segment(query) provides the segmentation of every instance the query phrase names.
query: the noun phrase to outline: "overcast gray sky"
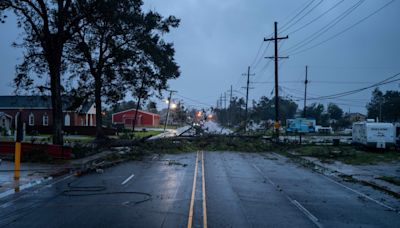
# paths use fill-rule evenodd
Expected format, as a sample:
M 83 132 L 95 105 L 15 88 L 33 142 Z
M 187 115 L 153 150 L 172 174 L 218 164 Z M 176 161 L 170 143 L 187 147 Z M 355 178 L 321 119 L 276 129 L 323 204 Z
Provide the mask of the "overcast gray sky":
M 250 79 L 256 83 L 250 85 L 255 88 L 250 91 L 250 99 L 257 99 L 261 96 L 272 97 L 274 64 L 266 65 L 269 60 L 260 58 L 273 55 L 272 43 L 262 56 L 268 42 L 262 42 L 264 37 L 269 37 L 273 30 L 273 22 L 277 21 L 281 36 L 289 35 L 289 39 L 279 43 L 281 56 L 289 55 L 289 59 L 280 61 L 281 94 L 285 96 L 302 97 L 304 89 L 305 64 L 309 66 L 309 98 L 333 94 L 367 86 L 400 72 L 400 2 L 396 0 L 382 10 L 340 35 L 314 48 L 308 48 L 342 31 L 382 7 L 392 0 L 366 0 L 353 11 L 332 27 L 333 21 L 351 7 L 359 2 L 359 0 L 315 0 L 297 17 L 293 18 L 302 8 L 313 0 L 283 0 L 279 1 L 265 0 L 226 0 L 222 1 L 212 0 L 145 0 L 145 9 L 153 9 L 165 16 L 174 15 L 181 19 L 181 25 L 165 37 L 169 41 L 174 42 L 176 51 L 176 61 L 180 65 L 182 74 L 180 78 L 170 82 L 170 88 L 179 91 L 175 97 L 181 99 L 188 105 L 202 107 L 206 104 L 213 105 L 222 93 L 228 91 L 231 85 L 238 91 L 244 94 L 245 77 L 241 74 L 247 72 L 247 66 L 252 65 L 251 72 L 256 74 Z M 15 65 L 20 61 L 22 50 L 13 48 L 9 45 L 19 36 L 14 19 L 10 18 L 6 24 L 0 25 L 0 73 L 1 77 L 0 94 L 5 95 L 12 93 L 13 89 L 10 85 L 15 74 Z M 336 100 L 323 100 L 322 103 L 334 102 L 339 104 L 343 109 L 365 113 L 365 105 L 370 98 L 372 89 Z M 379 87 L 384 90 L 400 89 L 400 84 L 398 82 Z M 304 40 L 306 45 L 298 49 L 290 48 Z M 323 14 L 323 16 L 296 32 L 296 30 Z M 319 31 L 324 32 L 312 41 L 312 35 Z M 336 4 L 337 6 L 324 15 L 324 13 Z M 255 59 L 261 44 L 260 55 Z M 236 91 L 235 96 L 243 96 Z M 299 101 L 301 109 L 303 101 Z M 295 53 L 303 50 L 307 51 Z

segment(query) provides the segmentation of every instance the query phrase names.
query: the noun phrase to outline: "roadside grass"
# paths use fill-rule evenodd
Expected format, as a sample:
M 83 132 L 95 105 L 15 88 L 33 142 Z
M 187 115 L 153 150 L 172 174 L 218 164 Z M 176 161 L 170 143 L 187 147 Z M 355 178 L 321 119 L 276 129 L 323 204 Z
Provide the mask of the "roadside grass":
M 67 142 L 71 142 L 88 143 L 93 142 L 95 138 L 94 136 L 64 136 L 64 141 Z
M 119 139 L 124 140 L 128 139 L 141 138 L 153 136 L 157 135 L 161 133 L 162 133 L 162 131 L 154 130 L 148 130 L 146 131 L 134 131 L 136 132 L 129 131 L 125 131 L 120 133 L 117 137 Z
M 299 146 L 292 149 L 295 154 L 301 156 L 306 156 L 315 157 L 319 159 L 323 162 L 330 163 L 336 160 L 348 164 L 360 165 L 363 164 L 375 164 L 381 162 L 400 161 L 400 153 L 395 151 L 367 151 L 359 150 L 354 147 L 350 145 L 341 145 L 337 146 L 327 145 L 306 145 L 302 146 Z
M 0 142 L 9 142 L 14 141 L 14 137 L 12 136 L 0 136 Z
M 142 137 L 154 136 L 159 134 L 163 132 L 161 131 L 152 130 L 148 130 L 146 131 L 135 131 L 134 134 L 135 137 L 144 138 Z
M 51 144 L 52 140 L 52 136 L 50 135 L 42 134 L 44 135 L 26 135 L 23 141 L 23 142 L 30 143 L 44 143 Z M 67 135 L 65 136 L 64 137 L 64 141 L 67 142 L 75 142 L 88 143 L 92 142 L 95 138 L 94 136 L 79 136 L 71 135 Z M 14 142 L 14 137 L 12 136 L 0 136 L 0 141 L 5 142 Z

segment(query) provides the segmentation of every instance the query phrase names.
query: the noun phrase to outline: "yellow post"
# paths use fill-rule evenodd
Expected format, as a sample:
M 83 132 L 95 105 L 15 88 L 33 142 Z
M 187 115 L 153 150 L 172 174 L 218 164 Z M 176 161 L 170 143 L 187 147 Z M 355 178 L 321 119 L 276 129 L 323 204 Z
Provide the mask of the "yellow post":
M 16 142 L 15 147 L 15 154 L 14 171 L 14 179 L 18 180 L 20 177 L 20 168 L 21 152 L 21 142 Z

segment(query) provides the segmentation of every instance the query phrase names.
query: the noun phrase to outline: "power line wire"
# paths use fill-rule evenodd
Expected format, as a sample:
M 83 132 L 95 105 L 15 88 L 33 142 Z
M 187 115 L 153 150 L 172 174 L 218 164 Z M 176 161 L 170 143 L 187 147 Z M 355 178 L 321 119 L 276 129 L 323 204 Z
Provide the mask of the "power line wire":
M 298 23 L 305 17 L 308 15 L 324 1 L 325 0 L 320 0 L 318 3 L 309 10 L 302 16 L 293 23 L 287 27 L 281 30 L 280 32 L 282 33 L 286 31 Z
M 265 56 L 270 45 L 270 42 L 268 42 L 268 43 L 262 54 L 259 58 L 257 62 L 257 63 L 251 68 L 256 69 L 259 64 L 261 61 L 262 60 L 264 59 L 264 55 Z M 264 41 L 263 42 L 264 44 Z
M 180 95 L 181 94 L 176 93 L 175 95 L 184 99 L 186 99 L 190 101 L 194 102 L 198 104 L 204 105 L 208 107 L 214 106 L 194 99 Z
M 256 55 L 253 61 L 252 60 L 252 64 L 250 65 L 253 69 L 254 68 L 254 64 L 255 64 L 257 60 L 262 48 L 264 44 L 264 43 L 262 40 L 261 43 L 259 47 Z
M 298 13 L 287 22 L 283 24 L 283 25 L 280 29 L 282 30 L 283 29 L 287 26 L 300 15 L 303 14 L 301 13 L 305 11 L 303 10 L 305 10 L 311 5 L 312 5 L 313 2 L 315 2 L 315 0 L 312 0 L 307 3 L 306 4 Z
M 330 95 L 323 96 L 319 97 L 309 98 L 309 100 L 318 100 L 329 99 L 333 99 L 358 93 L 365 90 L 382 85 L 388 84 L 393 82 L 400 81 L 400 79 L 396 79 L 392 80 L 394 78 L 400 75 L 400 73 L 398 73 L 381 81 L 376 83 L 369 86 L 358 89 L 348 91 L 334 94 Z
M 303 52 L 307 51 L 323 44 L 337 37 L 351 29 L 361 23 L 379 12 L 391 4 L 394 3 L 395 0 L 391 0 L 391 1 L 387 3 L 381 7 L 374 11 L 370 14 L 364 17 L 355 23 L 351 25 L 337 33 L 322 41 L 314 45 L 302 50 L 293 53 L 290 55 L 296 55 Z
M 287 32 L 292 35 L 293 34 L 303 29 L 316 21 L 327 14 L 342 3 L 344 2 L 344 0 L 340 0 L 342 1 L 338 2 L 327 10 L 318 16 L 311 20 L 305 24 L 298 28 L 293 31 L 289 32 L 291 31 Z
M 337 24 L 344 19 L 366 1 L 364 0 L 359 0 L 359 1 L 350 7 L 345 11 L 338 16 L 336 17 L 325 26 L 321 28 L 312 34 L 296 44 L 289 48 L 285 50 L 284 51 L 284 52 L 288 52 L 295 51 L 307 45 L 319 37 L 327 32 Z

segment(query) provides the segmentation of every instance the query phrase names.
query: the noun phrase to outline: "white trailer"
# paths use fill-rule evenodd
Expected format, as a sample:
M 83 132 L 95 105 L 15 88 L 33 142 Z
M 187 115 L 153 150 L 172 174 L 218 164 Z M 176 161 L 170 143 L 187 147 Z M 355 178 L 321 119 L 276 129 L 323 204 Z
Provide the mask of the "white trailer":
M 390 146 L 395 145 L 396 141 L 395 132 L 395 128 L 393 124 L 389 123 L 362 122 L 357 122 L 353 124 L 352 133 L 352 140 L 353 144 L 357 144 L 375 148 L 386 148 Z

